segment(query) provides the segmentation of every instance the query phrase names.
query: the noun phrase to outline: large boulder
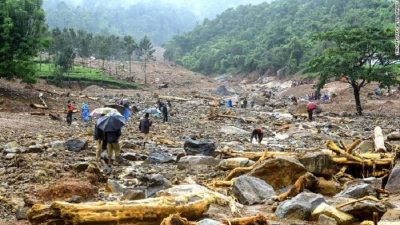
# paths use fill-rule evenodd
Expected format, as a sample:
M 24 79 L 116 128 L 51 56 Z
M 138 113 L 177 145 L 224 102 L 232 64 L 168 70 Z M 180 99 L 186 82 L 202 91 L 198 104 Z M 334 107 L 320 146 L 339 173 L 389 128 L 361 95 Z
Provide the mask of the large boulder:
M 348 225 L 352 224 L 355 220 L 354 216 L 351 215 L 341 211 L 332 206 L 325 203 L 322 203 L 312 212 L 311 217 L 312 220 L 315 221 L 319 220 L 321 214 L 332 218 L 335 219 L 338 225 Z
M 274 189 L 268 184 L 264 181 L 258 178 L 243 175 L 234 181 L 232 189 L 233 194 L 241 204 L 248 205 L 252 205 L 260 202 L 266 199 L 271 199 L 275 194 Z
M 216 148 L 214 143 L 210 141 L 198 141 L 187 138 L 185 141 L 184 145 L 184 149 L 187 155 L 199 155 L 214 156 L 215 154 L 215 150 Z
M 177 168 L 181 170 L 188 169 L 195 169 L 199 166 L 203 166 L 205 167 L 210 166 L 214 167 L 218 165 L 220 162 L 220 160 L 215 158 L 211 156 L 195 155 L 197 156 L 185 156 L 181 158 L 180 159 L 177 164 Z
M 391 193 L 392 194 L 399 194 L 400 192 L 400 163 L 397 163 L 393 169 L 392 170 L 390 174 L 386 186 L 385 184 L 385 189 Z
M 71 140 L 67 140 L 64 145 L 67 150 L 71 151 L 78 152 L 82 150 L 87 150 L 88 148 L 88 143 L 86 139 L 69 139 Z
M 175 161 L 172 157 L 172 155 L 166 152 L 159 152 L 154 150 L 154 151 L 151 152 L 148 159 L 150 164 L 155 164 L 170 163 Z
M 234 94 L 234 91 L 232 89 L 225 87 L 227 86 L 222 85 L 218 87 L 217 86 L 216 93 L 219 96 L 225 96 Z
M 275 216 L 279 219 L 309 220 L 312 212 L 322 203 L 326 203 L 324 198 L 321 194 L 317 194 L 309 192 L 303 192 L 298 195 L 291 200 L 287 200 L 281 203 L 277 208 L 275 212 Z
M 333 161 L 331 156 L 327 154 L 321 153 L 308 152 L 303 156 L 299 159 L 299 162 L 304 165 L 305 168 L 316 176 L 320 176 L 324 177 L 329 178 L 332 176 L 333 172 Z
M 274 190 L 278 190 L 284 187 L 294 184 L 299 177 L 307 172 L 306 168 L 296 159 L 292 157 L 275 157 L 277 158 L 272 158 L 264 161 L 259 165 L 254 168 L 249 172 L 248 176 L 251 176 L 259 178 L 263 180 L 274 188 Z

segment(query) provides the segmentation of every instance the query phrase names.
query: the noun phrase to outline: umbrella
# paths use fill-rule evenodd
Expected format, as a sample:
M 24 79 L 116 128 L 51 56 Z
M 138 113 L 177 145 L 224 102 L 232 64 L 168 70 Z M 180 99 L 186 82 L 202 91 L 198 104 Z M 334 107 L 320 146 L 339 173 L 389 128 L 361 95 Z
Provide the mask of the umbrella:
M 104 107 L 102 108 L 97 108 L 92 111 L 89 115 L 89 116 L 94 117 L 100 117 L 103 113 L 104 115 L 106 114 L 115 112 L 119 113 L 117 109 L 112 108 L 108 107 Z
M 144 110 L 144 113 L 154 114 L 157 113 L 161 113 L 161 111 L 156 108 L 151 108 Z
M 126 119 L 120 113 L 116 112 L 112 113 L 108 113 L 108 114 L 104 116 L 99 118 L 97 121 L 97 127 L 105 132 L 115 131 L 122 128 L 125 124 L 126 123 Z

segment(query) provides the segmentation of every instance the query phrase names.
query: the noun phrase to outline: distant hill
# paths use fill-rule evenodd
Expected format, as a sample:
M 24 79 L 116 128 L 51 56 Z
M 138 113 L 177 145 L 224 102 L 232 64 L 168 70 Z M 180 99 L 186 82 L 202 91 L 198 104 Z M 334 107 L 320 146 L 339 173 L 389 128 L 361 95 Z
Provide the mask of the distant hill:
M 327 43 L 316 44 L 311 42 L 313 35 L 325 31 L 367 26 L 374 27 L 382 27 L 394 29 L 394 2 L 386 0 L 277 0 L 271 3 L 264 3 L 257 5 L 248 5 L 226 10 L 215 18 L 211 20 L 207 19 L 191 31 L 176 36 L 164 46 L 166 50 L 163 57 L 174 62 L 190 70 L 205 74 L 245 73 L 258 72 L 259 74 L 274 73 L 281 69 L 282 74 L 293 74 L 304 69 L 309 59 L 323 51 Z
M 206 18 L 213 19 L 218 14 L 231 7 L 235 7 L 241 4 L 258 4 L 265 1 L 261 0 L 224 0 L 216 1 L 212 0 L 192 1 L 177 0 L 173 1 L 167 0 L 148 0 L 144 1 L 120 0 L 67 0 L 63 1 L 59 0 L 43 0 L 43 7 L 46 13 L 46 21 L 50 29 L 58 27 L 61 29 L 66 28 L 82 29 L 92 33 L 100 33 L 110 35 L 114 34 L 120 36 L 131 35 L 137 40 L 146 35 L 151 38 L 155 45 L 160 45 L 166 42 L 173 36 L 193 29 L 197 23 L 201 23 Z

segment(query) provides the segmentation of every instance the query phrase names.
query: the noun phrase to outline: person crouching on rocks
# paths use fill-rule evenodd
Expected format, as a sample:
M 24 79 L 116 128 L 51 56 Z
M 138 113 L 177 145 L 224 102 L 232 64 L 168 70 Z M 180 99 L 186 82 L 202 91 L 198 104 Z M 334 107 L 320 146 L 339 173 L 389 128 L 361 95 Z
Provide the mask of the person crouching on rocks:
M 310 101 L 307 105 L 308 119 L 310 121 L 312 121 L 313 112 L 316 108 L 316 104 L 314 102 Z
M 260 145 L 263 138 L 263 130 L 260 128 L 256 128 L 252 131 L 251 140 L 250 138 L 250 142 L 251 144 L 254 137 L 258 142 Z

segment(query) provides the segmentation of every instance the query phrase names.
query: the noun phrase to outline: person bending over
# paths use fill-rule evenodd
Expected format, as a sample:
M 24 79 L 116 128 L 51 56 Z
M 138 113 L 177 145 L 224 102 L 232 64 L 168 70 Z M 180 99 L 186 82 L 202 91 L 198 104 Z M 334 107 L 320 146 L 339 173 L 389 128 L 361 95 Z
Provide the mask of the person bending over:
M 261 128 L 257 128 L 253 130 L 252 133 L 251 137 L 250 142 L 251 143 L 254 137 L 258 142 L 260 145 L 263 138 L 263 130 Z

